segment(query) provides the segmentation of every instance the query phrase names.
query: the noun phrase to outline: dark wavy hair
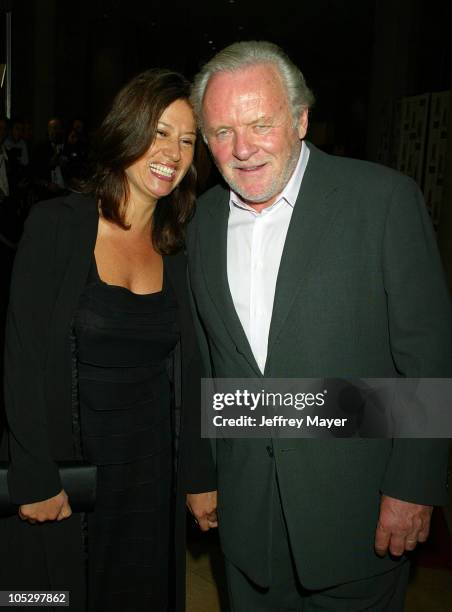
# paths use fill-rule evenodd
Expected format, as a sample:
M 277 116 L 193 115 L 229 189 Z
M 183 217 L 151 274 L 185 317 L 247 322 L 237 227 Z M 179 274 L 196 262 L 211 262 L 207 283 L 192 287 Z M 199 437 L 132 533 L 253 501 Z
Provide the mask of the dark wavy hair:
M 129 186 L 125 171 L 128 167 L 144 155 L 155 138 L 157 124 L 164 110 L 177 99 L 184 99 L 189 103 L 190 83 L 179 73 L 163 69 L 150 69 L 138 75 L 125 85 L 116 96 L 94 139 L 92 154 L 93 173 L 83 190 L 94 195 L 99 202 L 103 217 L 126 229 L 130 229 L 125 222 L 125 204 L 129 196 Z M 170 254 L 182 249 L 184 242 L 185 227 L 193 212 L 196 186 L 196 171 L 193 163 L 183 180 L 171 193 L 157 202 L 153 215 L 152 232 L 152 242 L 157 251 L 163 254 Z

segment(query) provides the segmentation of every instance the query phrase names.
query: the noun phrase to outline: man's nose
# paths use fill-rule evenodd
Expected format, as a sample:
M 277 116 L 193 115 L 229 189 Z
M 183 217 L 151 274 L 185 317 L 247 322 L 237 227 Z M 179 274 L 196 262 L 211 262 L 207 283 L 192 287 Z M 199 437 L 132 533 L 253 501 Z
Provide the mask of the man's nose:
M 242 160 L 247 160 L 257 151 L 257 147 L 252 141 L 247 133 L 237 133 L 234 135 L 233 148 L 233 154 L 237 159 Z

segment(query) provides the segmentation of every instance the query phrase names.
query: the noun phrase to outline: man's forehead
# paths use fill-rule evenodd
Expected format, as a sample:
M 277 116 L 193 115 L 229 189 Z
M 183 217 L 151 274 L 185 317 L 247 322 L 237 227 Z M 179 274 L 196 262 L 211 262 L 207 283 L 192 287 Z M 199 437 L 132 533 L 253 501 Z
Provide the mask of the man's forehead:
M 277 67 L 271 63 L 260 63 L 241 67 L 235 70 L 221 71 L 214 74 L 210 79 L 208 84 L 208 88 L 214 85 L 223 84 L 228 85 L 232 83 L 239 84 L 243 84 L 251 82 L 261 82 L 268 83 L 281 82 L 281 78 Z
M 260 64 L 253 66 L 248 66 L 232 72 L 221 72 L 214 75 L 209 81 L 204 98 L 203 105 L 204 110 L 212 110 L 219 106 L 224 107 L 225 103 L 239 104 L 244 108 L 254 108 L 265 103 L 274 103 L 279 107 L 285 103 L 287 97 L 285 89 L 277 69 L 272 64 Z

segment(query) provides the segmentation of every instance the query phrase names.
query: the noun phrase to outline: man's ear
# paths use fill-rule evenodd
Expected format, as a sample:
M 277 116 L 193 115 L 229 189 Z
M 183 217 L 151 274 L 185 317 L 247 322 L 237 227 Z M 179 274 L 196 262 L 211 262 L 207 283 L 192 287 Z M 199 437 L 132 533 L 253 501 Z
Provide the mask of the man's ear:
M 300 115 L 299 119 L 297 123 L 297 129 L 300 140 L 304 138 L 306 135 L 308 127 L 308 109 L 306 108 L 304 109 L 303 109 Z

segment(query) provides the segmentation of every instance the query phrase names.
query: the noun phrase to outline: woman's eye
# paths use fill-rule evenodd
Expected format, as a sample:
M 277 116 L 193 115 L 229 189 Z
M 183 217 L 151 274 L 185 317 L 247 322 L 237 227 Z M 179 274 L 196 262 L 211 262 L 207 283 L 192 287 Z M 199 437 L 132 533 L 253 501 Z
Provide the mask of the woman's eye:
M 157 135 L 162 136 L 163 136 L 163 137 L 167 135 L 165 131 L 160 129 L 157 130 Z
M 185 145 L 190 146 L 194 146 L 195 142 L 189 139 L 183 139 L 182 142 Z

